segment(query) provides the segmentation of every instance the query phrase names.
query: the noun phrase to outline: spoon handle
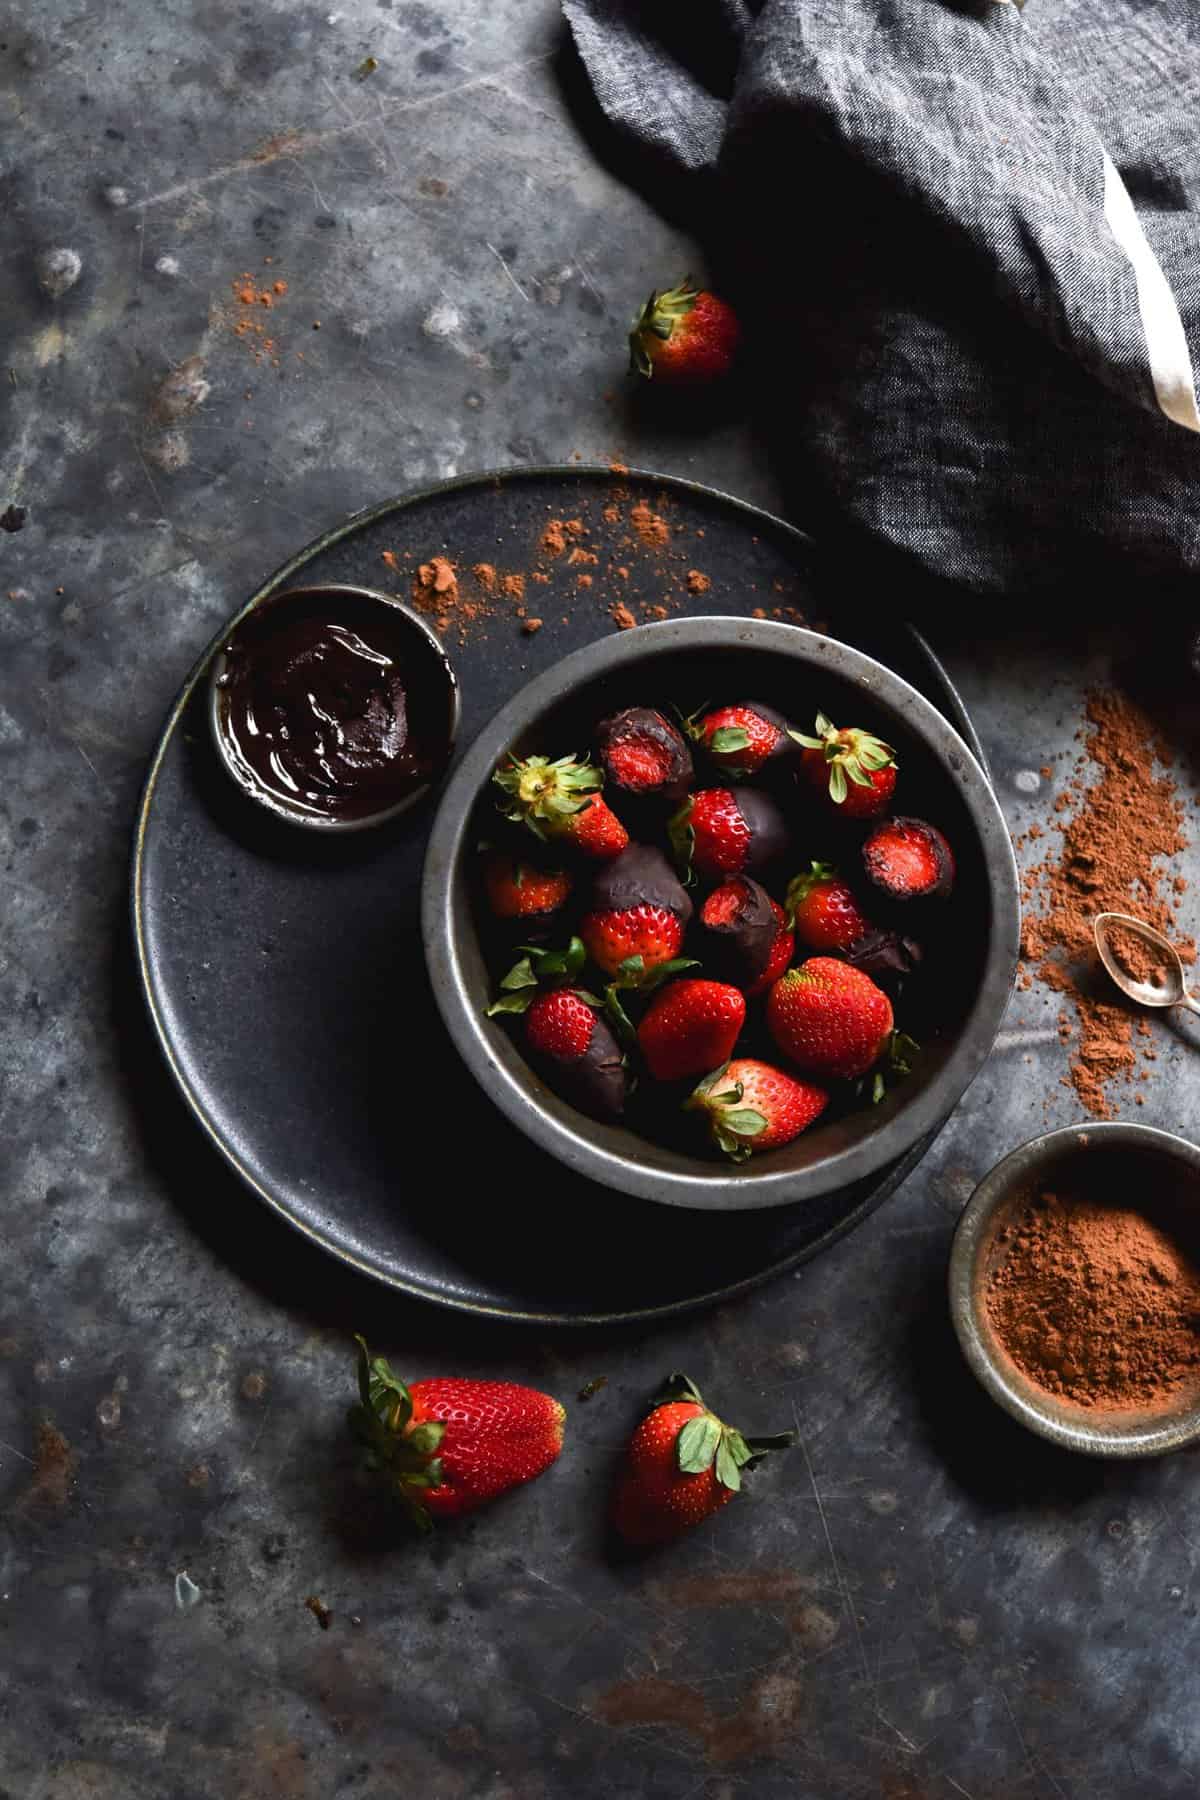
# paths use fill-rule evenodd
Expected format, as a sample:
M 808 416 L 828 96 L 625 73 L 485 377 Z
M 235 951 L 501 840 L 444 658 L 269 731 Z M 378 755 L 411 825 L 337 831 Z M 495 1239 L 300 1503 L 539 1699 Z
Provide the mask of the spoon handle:
M 1185 991 L 1180 1003 L 1195 1013 L 1200 1014 L 1200 998 L 1190 993 Z

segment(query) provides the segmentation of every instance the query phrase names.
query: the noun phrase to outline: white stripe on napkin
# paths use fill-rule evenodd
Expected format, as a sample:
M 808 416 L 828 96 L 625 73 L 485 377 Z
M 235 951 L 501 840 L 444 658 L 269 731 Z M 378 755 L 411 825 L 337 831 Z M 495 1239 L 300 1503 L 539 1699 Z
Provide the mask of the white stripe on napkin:
M 1170 285 L 1144 233 L 1130 195 L 1110 157 L 1104 152 L 1104 213 L 1107 224 L 1134 270 L 1139 308 L 1154 390 L 1160 409 L 1172 421 L 1192 431 L 1200 433 L 1200 419 L 1191 358 L 1183 325 Z

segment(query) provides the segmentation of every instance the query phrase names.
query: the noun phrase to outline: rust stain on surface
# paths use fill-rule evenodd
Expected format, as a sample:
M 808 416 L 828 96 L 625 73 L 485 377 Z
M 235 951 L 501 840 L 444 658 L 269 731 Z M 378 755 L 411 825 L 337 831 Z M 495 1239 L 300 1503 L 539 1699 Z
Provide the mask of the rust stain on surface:
M 60 1509 L 66 1505 L 74 1481 L 76 1457 L 67 1439 L 49 1419 L 43 1419 L 36 1427 L 34 1445 L 34 1472 L 24 1495 L 28 1505 Z
M 654 1677 L 619 1682 L 602 1693 L 589 1709 L 592 1716 L 615 1728 L 656 1726 L 683 1732 L 695 1740 L 713 1763 L 727 1764 L 758 1756 L 798 1728 L 804 1696 L 800 1682 L 791 1675 L 776 1669 L 754 1683 L 742 1704 L 732 1712 L 715 1713 L 705 1695 L 696 1688 Z

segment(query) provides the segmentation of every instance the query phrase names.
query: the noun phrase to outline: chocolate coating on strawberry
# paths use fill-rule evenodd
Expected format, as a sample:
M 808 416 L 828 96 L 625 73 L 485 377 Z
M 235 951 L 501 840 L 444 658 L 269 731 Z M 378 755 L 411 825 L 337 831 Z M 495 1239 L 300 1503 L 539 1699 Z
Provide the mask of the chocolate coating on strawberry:
M 750 877 L 736 876 L 711 893 L 701 909 L 700 922 L 704 932 L 703 965 L 707 971 L 744 989 L 752 987 L 767 971 L 779 930 L 776 907 L 764 888 Z
M 894 995 L 906 977 L 914 972 L 922 960 L 922 949 L 915 940 L 888 930 L 872 930 L 844 951 L 833 952 L 852 966 L 860 969 L 887 992 Z
M 952 891 L 955 875 L 954 857 L 947 840 L 937 828 L 922 819 L 896 816 L 883 821 L 869 834 L 862 847 L 863 866 L 868 880 L 893 902 L 947 898 Z
M 572 1062 L 556 1064 L 550 1077 L 552 1085 L 577 1108 L 593 1119 L 615 1121 L 623 1116 L 627 1089 L 627 1075 L 625 1061 L 613 1033 L 603 1019 L 597 1016 L 594 1020 L 592 1035 L 584 1055 Z
M 788 850 L 790 842 L 790 835 L 786 820 L 778 804 L 768 795 L 756 789 L 743 787 L 734 790 L 739 807 L 750 831 L 750 847 L 745 869 L 760 869 L 768 866 Z
M 592 886 L 591 911 L 598 913 L 622 912 L 643 906 L 655 906 L 670 912 L 685 926 L 693 915 L 693 903 L 662 852 L 652 846 L 630 845 L 625 851 L 598 870 Z
M 676 806 L 686 793 L 694 775 L 691 752 L 681 732 L 659 712 L 647 707 L 630 707 L 602 721 L 597 731 L 597 753 L 610 788 L 634 801 L 656 801 Z

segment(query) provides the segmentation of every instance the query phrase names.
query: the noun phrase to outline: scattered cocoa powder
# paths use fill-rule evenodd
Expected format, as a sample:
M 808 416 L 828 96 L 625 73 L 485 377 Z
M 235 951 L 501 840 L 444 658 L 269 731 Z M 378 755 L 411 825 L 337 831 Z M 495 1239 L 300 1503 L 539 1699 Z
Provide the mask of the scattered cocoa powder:
M 475 580 L 485 592 L 490 593 L 495 591 L 498 580 L 498 573 L 494 565 L 484 562 L 480 562 L 473 566 L 472 573 Z
M 566 549 L 567 543 L 566 531 L 562 520 L 551 519 L 545 528 L 540 538 L 540 547 L 547 556 L 556 557 Z
M 268 334 L 268 330 L 261 317 L 262 310 L 271 311 L 288 290 L 287 280 L 277 279 L 268 287 L 259 287 L 256 278 L 248 271 L 232 279 L 230 289 L 233 299 L 232 309 L 226 307 L 221 309 L 234 336 L 245 342 L 257 363 L 269 362 L 276 368 L 281 366 L 277 340 Z
M 524 620 L 521 628 L 524 633 L 529 634 L 535 633 L 543 628 L 544 621 L 538 617 L 529 617 Z
M 593 565 L 597 564 L 599 559 L 597 553 L 575 546 L 570 552 L 567 558 L 567 564 L 582 564 Z
M 593 584 L 593 577 L 589 574 L 581 574 L 577 579 L 576 584 L 578 588 L 583 589 L 590 588 Z
M 689 593 L 693 595 L 701 595 L 710 591 L 712 583 L 709 577 L 697 569 L 692 569 L 687 572 L 686 585 Z
M 1092 692 L 1085 706 L 1088 727 L 1080 768 L 1055 799 L 1056 829 L 1063 834 L 1060 849 L 1026 871 L 1022 881 L 1024 912 L 1021 953 L 1043 983 L 1070 999 L 1075 1010 L 1077 1039 L 1067 1079 L 1082 1105 L 1096 1117 L 1111 1117 L 1110 1083 L 1131 1081 L 1136 1065 L 1132 1015 L 1098 968 L 1092 932 L 1094 916 L 1103 910 L 1132 913 L 1171 937 L 1185 962 L 1195 962 L 1193 940 L 1177 936 L 1177 907 L 1163 894 L 1172 877 L 1155 865 L 1185 849 L 1184 806 L 1170 771 L 1171 753 L 1154 723 L 1142 709 L 1115 688 Z M 1081 775 L 1097 769 L 1098 778 L 1086 784 Z
M 986 1307 L 993 1329 L 1016 1365 L 1042 1389 L 1084 1407 L 1109 1410 L 1152 1409 L 1170 1404 L 1186 1387 L 1200 1387 L 1200 1246 L 1192 1216 L 1163 1196 L 1150 1195 L 1136 1211 L 1117 1197 L 1046 1193 L 1026 1205 L 998 1237 L 986 1290 Z
M 628 606 L 623 603 L 618 603 L 611 608 L 611 616 L 618 628 L 625 630 L 634 628 L 637 622 L 635 616 L 631 611 Z
M 398 571 L 399 567 L 399 561 L 395 552 L 389 549 L 386 549 L 381 552 L 381 558 L 387 567 L 393 571 Z
M 670 527 L 666 519 L 659 513 L 655 512 L 645 500 L 640 500 L 630 509 L 630 519 L 638 538 L 647 548 L 660 548 L 670 540 Z
M 525 592 L 525 577 L 518 573 L 511 573 L 504 576 L 501 581 L 501 588 L 505 597 L 513 599 L 523 599 Z
M 434 556 L 430 561 L 420 564 L 413 585 L 413 596 L 417 604 L 428 610 L 444 611 L 457 605 L 459 598 L 459 591 L 455 567 L 445 556 Z

